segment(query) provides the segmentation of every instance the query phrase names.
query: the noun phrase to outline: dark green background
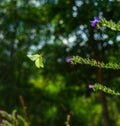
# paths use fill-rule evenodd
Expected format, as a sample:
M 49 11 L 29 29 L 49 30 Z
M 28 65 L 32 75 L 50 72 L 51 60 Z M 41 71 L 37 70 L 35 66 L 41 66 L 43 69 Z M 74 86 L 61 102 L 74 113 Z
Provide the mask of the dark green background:
M 93 67 L 82 65 L 72 65 L 65 62 L 66 58 L 74 55 L 78 55 L 84 57 L 93 58 L 100 61 L 106 62 L 110 61 L 119 63 L 120 61 L 119 54 L 120 56 L 120 33 L 106 28 L 100 30 L 91 27 L 90 22 L 93 20 L 94 16 L 101 16 L 109 20 L 111 19 L 117 23 L 120 18 L 120 3 L 116 0 L 51 0 L 1 0 L 0 3 L 0 108 L 11 113 L 14 108 L 19 113 L 24 116 L 24 113 L 20 101 L 19 96 L 22 95 L 27 109 L 28 118 L 32 126 L 64 126 L 65 124 L 67 115 L 71 115 L 70 126 L 102 126 L 102 111 L 100 98 L 98 92 L 94 92 L 88 88 L 88 85 L 98 82 L 96 74 L 97 69 Z M 108 114 L 110 119 L 110 126 L 120 126 L 120 102 L 118 97 L 105 94 L 107 101 Z M 106 86 L 113 87 L 119 91 L 120 75 L 119 70 L 106 70 L 102 70 L 103 82 Z M 32 61 L 28 60 L 27 54 L 35 54 L 38 53 L 42 53 L 43 55 L 44 69 L 37 69 Z

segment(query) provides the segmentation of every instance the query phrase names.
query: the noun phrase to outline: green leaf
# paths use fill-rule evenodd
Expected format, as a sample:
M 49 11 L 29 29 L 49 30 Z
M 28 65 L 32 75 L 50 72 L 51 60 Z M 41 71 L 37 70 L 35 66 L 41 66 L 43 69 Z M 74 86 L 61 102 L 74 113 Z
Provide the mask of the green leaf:
M 44 66 L 44 65 L 42 61 L 42 55 L 40 54 L 36 54 L 34 55 L 27 55 L 27 57 L 33 61 L 35 61 L 35 65 L 37 68 L 41 68 L 39 67 L 43 68 Z
M 36 55 L 27 55 L 28 58 L 33 61 L 37 60 L 40 56 L 39 54 L 34 54 Z
M 42 57 L 40 57 L 36 59 L 35 64 L 37 68 L 41 68 L 39 67 L 43 68 L 44 66 L 42 61 Z

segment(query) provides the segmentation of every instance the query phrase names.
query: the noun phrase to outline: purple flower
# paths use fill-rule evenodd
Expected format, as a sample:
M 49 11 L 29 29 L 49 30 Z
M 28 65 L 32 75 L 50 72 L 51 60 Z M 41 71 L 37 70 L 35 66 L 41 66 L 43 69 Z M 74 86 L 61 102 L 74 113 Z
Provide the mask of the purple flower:
M 95 86 L 90 84 L 89 87 L 91 89 L 95 88 L 93 87 Z
M 11 117 L 11 114 L 8 114 L 8 117 Z
M 66 61 L 68 63 L 70 63 L 72 60 L 72 58 L 67 58 Z
M 3 120 L 2 118 L 2 124 L 6 123 L 5 122 L 4 118 Z
M 16 117 L 19 118 L 20 118 L 20 115 L 18 113 Z
M 3 110 L 0 110 L 0 114 L 4 113 L 3 112 Z
M 100 19 L 98 18 L 100 17 L 94 17 L 94 19 L 95 20 L 91 21 L 91 26 L 94 27 L 96 26 Z

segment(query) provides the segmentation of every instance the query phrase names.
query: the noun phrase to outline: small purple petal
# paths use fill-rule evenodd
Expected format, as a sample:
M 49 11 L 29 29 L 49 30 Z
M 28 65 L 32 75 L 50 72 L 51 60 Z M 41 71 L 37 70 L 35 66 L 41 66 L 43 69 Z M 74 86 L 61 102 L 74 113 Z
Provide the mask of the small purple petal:
M 67 58 L 66 61 L 68 63 L 69 63 L 73 60 L 71 58 Z
M 100 19 L 98 18 L 100 17 L 94 17 L 94 19 L 95 20 L 91 21 L 91 26 L 94 27 L 96 26 Z
M 3 112 L 3 110 L 0 110 L 0 114 L 4 113 Z
M 11 117 L 11 114 L 8 114 L 9 117 Z
M 19 114 L 15 115 L 18 117 L 16 118 L 20 118 L 20 115 Z
M 97 21 L 91 21 L 91 26 L 94 27 L 95 27 L 97 23 L 95 22 Z
M 5 123 L 5 121 L 6 120 L 2 119 L 2 123 Z
M 95 86 L 90 84 L 89 87 L 91 89 L 95 88 L 93 87 Z
M 95 16 L 94 19 L 94 20 L 99 21 L 100 20 L 99 17 Z

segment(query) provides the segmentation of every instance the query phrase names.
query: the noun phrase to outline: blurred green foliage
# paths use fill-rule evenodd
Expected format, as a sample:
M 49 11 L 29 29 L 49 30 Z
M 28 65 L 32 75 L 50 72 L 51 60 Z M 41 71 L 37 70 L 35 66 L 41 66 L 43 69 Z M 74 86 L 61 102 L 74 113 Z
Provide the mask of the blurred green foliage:
M 78 126 L 102 126 L 102 120 L 100 99 L 97 93 L 91 93 L 88 88 L 88 84 L 96 82 L 96 68 L 90 68 L 89 66 L 81 65 L 73 66 L 65 62 L 66 58 L 73 55 L 79 55 L 82 57 L 91 58 L 106 62 L 111 61 L 118 62 L 120 61 L 119 57 L 120 53 L 119 49 L 120 33 L 115 31 L 111 31 L 105 28 L 101 30 L 94 29 L 90 26 L 90 22 L 95 15 L 100 16 L 104 16 L 107 20 L 111 19 L 116 22 L 119 21 L 120 7 L 120 2 L 115 0 L 111 1 L 107 0 L 102 1 L 98 0 L 33 0 L 5 0 L 0 2 L 0 100 L 0 108 L 9 112 L 15 109 L 33 126 L 49 126 L 61 126 L 65 125 L 67 115 L 70 114 L 70 125 Z M 120 126 L 119 99 L 110 96 L 106 96 L 108 100 L 109 112 L 111 126 Z M 103 74 L 104 82 L 110 86 L 114 85 L 119 91 L 119 84 L 120 80 L 119 75 L 119 71 L 107 70 L 103 70 Z M 37 69 L 32 62 L 28 59 L 27 55 L 41 54 L 41 51 L 44 55 L 43 59 L 44 69 Z M 18 96 L 23 96 L 24 106 L 22 105 Z M 27 118 L 24 112 L 24 107 L 26 108 Z M 113 115 L 115 115 L 113 119 Z

